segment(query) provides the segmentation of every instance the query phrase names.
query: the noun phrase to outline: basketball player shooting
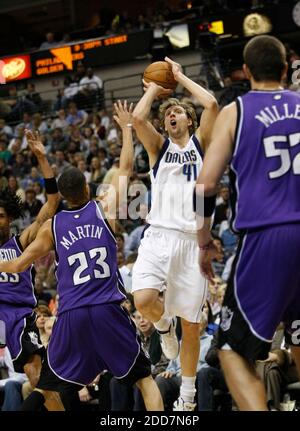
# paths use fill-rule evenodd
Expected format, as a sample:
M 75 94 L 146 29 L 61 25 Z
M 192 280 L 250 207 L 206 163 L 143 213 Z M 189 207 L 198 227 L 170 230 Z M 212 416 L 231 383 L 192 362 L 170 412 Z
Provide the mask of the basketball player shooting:
M 147 218 L 150 227 L 145 232 L 139 249 L 137 261 L 133 269 L 133 293 L 136 307 L 147 319 L 151 320 L 160 333 L 162 348 L 167 358 L 174 359 L 179 354 L 179 346 L 175 331 L 175 316 L 181 317 L 183 335 L 180 353 L 182 372 L 182 382 L 179 399 L 175 403 L 174 410 L 193 410 L 195 406 L 194 402 L 196 367 L 199 355 L 199 323 L 201 319 L 201 310 L 206 298 L 207 287 L 205 278 L 201 276 L 197 263 L 198 255 L 195 214 L 192 210 L 193 191 L 197 177 L 202 165 L 203 154 L 206 150 L 210 140 L 211 131 L 217 115 L 218 107 L 216 100 L 210 93 L 183 74 L 181 66 L 167 57 L 166 60 L 171 66 L 175 80 L 190 92 L 204 108 L 199 127 L 194 109 L 174 98 L 166 100 L 160 107 L 161 122 L 168 138 L 157 132 L 148 119 L 153 101 L 158 97 L 166 97 L 172 92 L 153 82 L 144 82 L 145 92 L 133 113 L 133 123 L 138 137 L 148 153 L 151 170 L 152 194 L 151 210 Z

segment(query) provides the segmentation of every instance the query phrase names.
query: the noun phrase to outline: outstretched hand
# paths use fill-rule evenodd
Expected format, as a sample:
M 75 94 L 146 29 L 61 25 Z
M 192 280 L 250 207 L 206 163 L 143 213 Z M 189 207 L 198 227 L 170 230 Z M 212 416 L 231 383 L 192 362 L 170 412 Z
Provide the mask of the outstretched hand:
M 177 63 L 169 58 L 170 57 L 165 57 L 165 61 L 171 65 L 172 67 L 172 72 L 174 76 L 174 79 L 177 80 L 179 76 L 180 73 L 182 73 L 182 66 L 178 63 Z
M 45 157 L 46 155 L 46 151 L 44 146 L 42 142 L 38 131 L 33 131 L 26 129 L 25 130 L 25 135 L 30 149 L 34 154 L 37 158 Z
M 164 98 L 167 97 L 172 94 L 173 90 L 169 89 L 167 89 L 159 85 L 154 82 L 146 82 L 143 78 L 143 88 L 146 93 L 150 88 L 153 88 L 155 92 L 155 96 L 160 98 Z
M 132 125 L 132 121 L 133 103 L 130 103 L 129 107 L 128 108 L 127 101 L 128 100 L 124 100 L 123 103 L 119 100 L 118 99 L 117 103 L 114 103 L 114 107 L 115 113 L 113 116 L 114 120 L 117 122 L 121 129 L 127 127 L 128 125 Z

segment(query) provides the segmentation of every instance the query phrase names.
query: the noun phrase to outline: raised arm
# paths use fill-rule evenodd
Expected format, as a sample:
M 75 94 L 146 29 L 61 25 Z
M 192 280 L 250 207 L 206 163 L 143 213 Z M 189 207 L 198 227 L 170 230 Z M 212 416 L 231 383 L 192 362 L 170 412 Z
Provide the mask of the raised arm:
M 216 194 L 218 184 L 232 156 L 233 150 L 234 136 L 237 118 L 237 112 L 235 103 L 233 103 L 223 109 L 218 116 L 213 130 L 211 143 L 204 157 L 204 163 L 197 180 L 196 189 L 196 194 L 200 199 L 204 199 L 204 215 L 207 215 L 207 207 L 212 208 L 211 213 L 213 212 L 214 202 L 214 195 Z M 206 216 L 198 218 L 199 226 L 203 225 L 198 231 L 198 243 L 201 250 L 200 257 L 200 267 L 201 271 L 205 277 L 211 280 L 214 276 L 211 264 L 211 260 L 215 257 L 216 251 L 212 241 L 212 237 L 210 232 L 211 224 L 211 216 Z
M 199 139 L 202 148 L 205 153 L 209 145 L 211 137 L 212 130 L 218 113 L 218 105 L 217 101 L 213 95 L 201 86 L 193 81 L 189 78 L 183 73 L 181 65 L 175 62 L 169 58 L 165 56 L 165 61 L 172 65 L 172 70 L 175 80 L 185 88 L 197 99 L 199 103 L 204 109 L 202 113 L 201 118 L 200 124 L 198 128 L 195 133 L 196 137 Z
M 55 214 L 59 203 L 59 195 L 57 189 L 56 181 L 54 177 L 53 172 L 47 160 L 45 148 L 41 141 L 37 132 L 26 130 L 25 132 L 27 141 L 30 148 L 37 158 L 41 170 L 46 183 L 47 202 L 43 205 L 34 222 L 24 230 L 20 237 L 20 241 L 23 248 L 24 249 L 34 240 L 37 234 L 38 230 L 44 222 Z
M 44 256 L 50 251 L 54 249 L 54 245 L 51 227 L 51 220 L 48 220 L 40 229 L 37 235 L 35 240 L 28 246 L 18 258 L 8 261 L 0 261 L 0 272 L 13 273 L 17 273 L 25 271 L 37 258 Z
M 127 191 L 129 179 L 132 174 L 133 170 L 134 153 L 133 148 L 132 125 L 132 118 L 133 104 L 127 105 L 126 99 L 123 103 L 123 105 L 120 100 L 114 104 L 115 113 L 114 118 L 121 129 L 122 133 L 122 148 L 120 156 L 120 163 L 119 168 L 114 175 L 110 185 L 113 189 L 111 193 L 106 194 L 104 198 L 107 202 L 102 202 L 105 209 L 107 209 L 106 216 L 112 228 L 115 229 L 115 219 L 107 212 L 110 208 L 112 209 L 119 208 L 125 198 L 126 201 L 127 195 Z
M 163 137 L 153 126 L 148 119 L 153 101 L 159 96 L 166 96 L 171 94 L 171 90 L 167 90 L 153 82 L 147 83 L 143 80 L 145 93 L 137 104 L 133 112 L 133 124 L 139 139 L 144 146 L 148 154 L 150 166 L 151 167 L 155 164 L 164 141 Z

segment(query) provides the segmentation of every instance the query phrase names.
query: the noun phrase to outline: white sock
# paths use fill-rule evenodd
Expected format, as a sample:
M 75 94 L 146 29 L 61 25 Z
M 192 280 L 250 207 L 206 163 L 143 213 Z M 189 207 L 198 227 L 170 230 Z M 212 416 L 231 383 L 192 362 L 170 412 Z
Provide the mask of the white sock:
M 172 319 L 168 317 L 169 318 L 163 317 L 158 321 L 154 323 L 155 328 L 159 331 L 168 331 L 170 327 Z
M 180 397 L 184 400 L 182 401 L 187 402 L 194 403 L 194 399 L 196 391 L 195 385 L 196 377 L 197 376 L 191 377 L 182 376 L 182 381 L 180 389 Z

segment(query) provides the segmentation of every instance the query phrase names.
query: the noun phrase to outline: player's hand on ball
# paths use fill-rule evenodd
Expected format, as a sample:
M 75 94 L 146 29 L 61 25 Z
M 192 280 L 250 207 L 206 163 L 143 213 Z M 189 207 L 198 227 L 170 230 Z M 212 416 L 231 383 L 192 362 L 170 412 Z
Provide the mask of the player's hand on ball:
M 146 82 L 143 78 L 143 88 L 145 92 L 149 90 L 150 88 L 154 90 L 152 91 L 155 91 L 155 96 L 157 97 L 162 97 L 160 98 L 168 97 L 171 93 L 172 95 L 173 90 L 169 89 L 167 89 L 159 85 L 154 82 Z
M 169 58 L 170 57 L 165 57 L 165 61 L 170 64 L 172 68 L 172 72 L 174 76 L 174 79 L 177 80 L 179 76 L 182 72 L 182 66 L 178 63 L 177 63 Z

